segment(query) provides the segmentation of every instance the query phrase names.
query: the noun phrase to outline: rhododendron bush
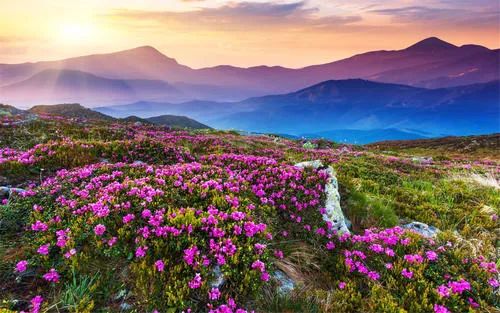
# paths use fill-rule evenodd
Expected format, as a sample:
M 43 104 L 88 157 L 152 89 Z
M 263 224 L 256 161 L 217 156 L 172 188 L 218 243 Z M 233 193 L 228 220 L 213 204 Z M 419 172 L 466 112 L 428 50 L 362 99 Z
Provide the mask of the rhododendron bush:
M 0 291 L 0 312 L 4 308 L 27 312 L 252 312 L 492 312 L 498 305 L 499 280 L 495 254 L 495 236 L 500 198 L 496 189 L 448 182 L 450 175 L 471 170 L 499 172 L 498 162 L 489 160 L 473 163 L 463 159 L 416 163 L 406 156 L 395 156 L 319 141 L 305 147 L 302 142 L 263 136 L 244 137 L 233 133 L 173 131 L 161 127 L 124 124 L 105 125 L 87 121 L 77 124 L 55 117 L 45 117 L 26 124 L 0 128 L 0 133 L 8 139 L 0 143 L 0 176 L 22 187 L 0 203 Z M 336 169 L 344 212 L 352 223 L 351 233 L 336 233 L 331 223 L 323 220 L 328 174 L 321 169 L 294 167 L 295 162 L 318 159 Z M 397 225 L 417 218 L 442 229 L 435 237 L 425 237 Z M 292 281 L 292 290 L 283 289 L 283 276 Z M 31 132 L 33 139 L 17 133 L 16 128 Z

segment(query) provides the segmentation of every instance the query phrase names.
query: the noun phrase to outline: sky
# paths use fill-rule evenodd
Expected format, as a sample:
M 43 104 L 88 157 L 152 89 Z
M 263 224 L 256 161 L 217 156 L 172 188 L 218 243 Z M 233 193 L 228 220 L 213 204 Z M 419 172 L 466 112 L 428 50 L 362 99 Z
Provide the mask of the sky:
M 19 63 L 31 61 L 52 60 L 89 54 L 113 52 L 145 45 L 152 46 L 181 63 L 196 68 L 225 64 L 241 66 L 276 65 L 295 67 L 329 62 L 367 51 L 401 49 L 427 37 L 435 36 L 457 45 L 472 43 L 494 48 L 500 48 L 500 0 L 292 0 L 274 1 L 252 0 L 248 1 L 202 0 L 0 0 L 0 63 Z

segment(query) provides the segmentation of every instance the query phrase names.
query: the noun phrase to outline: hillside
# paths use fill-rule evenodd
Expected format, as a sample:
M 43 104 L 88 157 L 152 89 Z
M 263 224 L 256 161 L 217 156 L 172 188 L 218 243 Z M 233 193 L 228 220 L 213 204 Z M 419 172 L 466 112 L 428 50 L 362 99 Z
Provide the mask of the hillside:
M 159 125 L 138 124 L 116 120 L 112 126 L 101 120 L 81 120 L 78 124 L 64 116 L 42 116 L 0 128 L 0 311 L 15 312 L 33 309 L 76 312 L 87 311 L 122 312 L 125 308 L 139 312 L 286 312 L 377 312 L 385 310 L 424 313 L 445 307 L 457 312 L 468 312 L 480 304 L 483 311 L 494 311 L 497 305 L 498 273 L 496 248 L 499 207 L 499 160 L 473 155 L 454 142 L 441 152 L 433 140 L 400 143 L 404 148 L 391 150 L 391 142 L 382 147 L 340 145 L 324 140 L 307 142 L 263 135 L 239 135 L 235 132 L 172 130 Z M 485 144 L 499 138 L 494 135 L 486 137 L 442 139 L 446 142 L 476 141 L 491 154 L 497 153 L 498 145 Z M 417 146 L 426 157 L 417 157 L 410 152 Z M 436 153 L 441 157 L 428 158 Z
M 451 136 L 432 139 L 405 140 L 382 141 L 369 144 L 368 148 L 384 151 L 388 150 L 405 152 L 411 154 L 417 154 L 419 155 L 432 153 L 436 155 L 453 155 L 455 156 L 467 154 L 474 157 L 483 158 L 487 157 L 494 159 L 499 159 L 500 143 L 500 133 L 477 136 L 465 136 L 463 137 Z
M 29 109 L 29 112 L 36 114 L 43 114 L 61 116 L 68 118 L 89 119 L 103 120 L 110 121 L 114 120 L 114 118 L 98 112 L 89 109 L 84 107 L 77 103 L 69 103 L 67 104 L 45 105 L 38 105 L 33 107 Z

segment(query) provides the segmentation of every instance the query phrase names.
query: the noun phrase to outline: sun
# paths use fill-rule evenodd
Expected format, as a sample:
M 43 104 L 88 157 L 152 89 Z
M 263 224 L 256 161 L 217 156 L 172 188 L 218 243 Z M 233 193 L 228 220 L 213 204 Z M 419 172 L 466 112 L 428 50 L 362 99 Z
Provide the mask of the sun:
M 59 25 L 58 34 L 58 39 L 63 42 L 68 43 L 85 42 L 95 37 L 96 33 L 96 28 L 94 24 L 88 23 L 83 23 L 69 22 L 71 23 L 66 23 Z

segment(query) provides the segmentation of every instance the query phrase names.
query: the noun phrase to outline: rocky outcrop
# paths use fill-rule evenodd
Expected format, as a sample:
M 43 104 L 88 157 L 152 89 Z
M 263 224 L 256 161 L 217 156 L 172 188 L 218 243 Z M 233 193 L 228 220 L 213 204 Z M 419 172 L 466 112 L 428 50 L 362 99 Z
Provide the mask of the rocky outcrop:
M 336 231 L 340 234 L 346 233 L 350 233 L 348 226 L 350 223 L 344 215 L 340 203 L 340 196 L 338 188 L 338 183 L 334 169 L 330 166 L 325 167 L 320 160 L 315 160 L 313 161 L 308 161 L 295 164 L 295 166 L 300 168 L 311 167 L 326 172 L 329 178 L 325 186 L 326 200 L 324 205 L 326 212 L 322 214 L 323 220 L 332 224 L 332 229 Z

